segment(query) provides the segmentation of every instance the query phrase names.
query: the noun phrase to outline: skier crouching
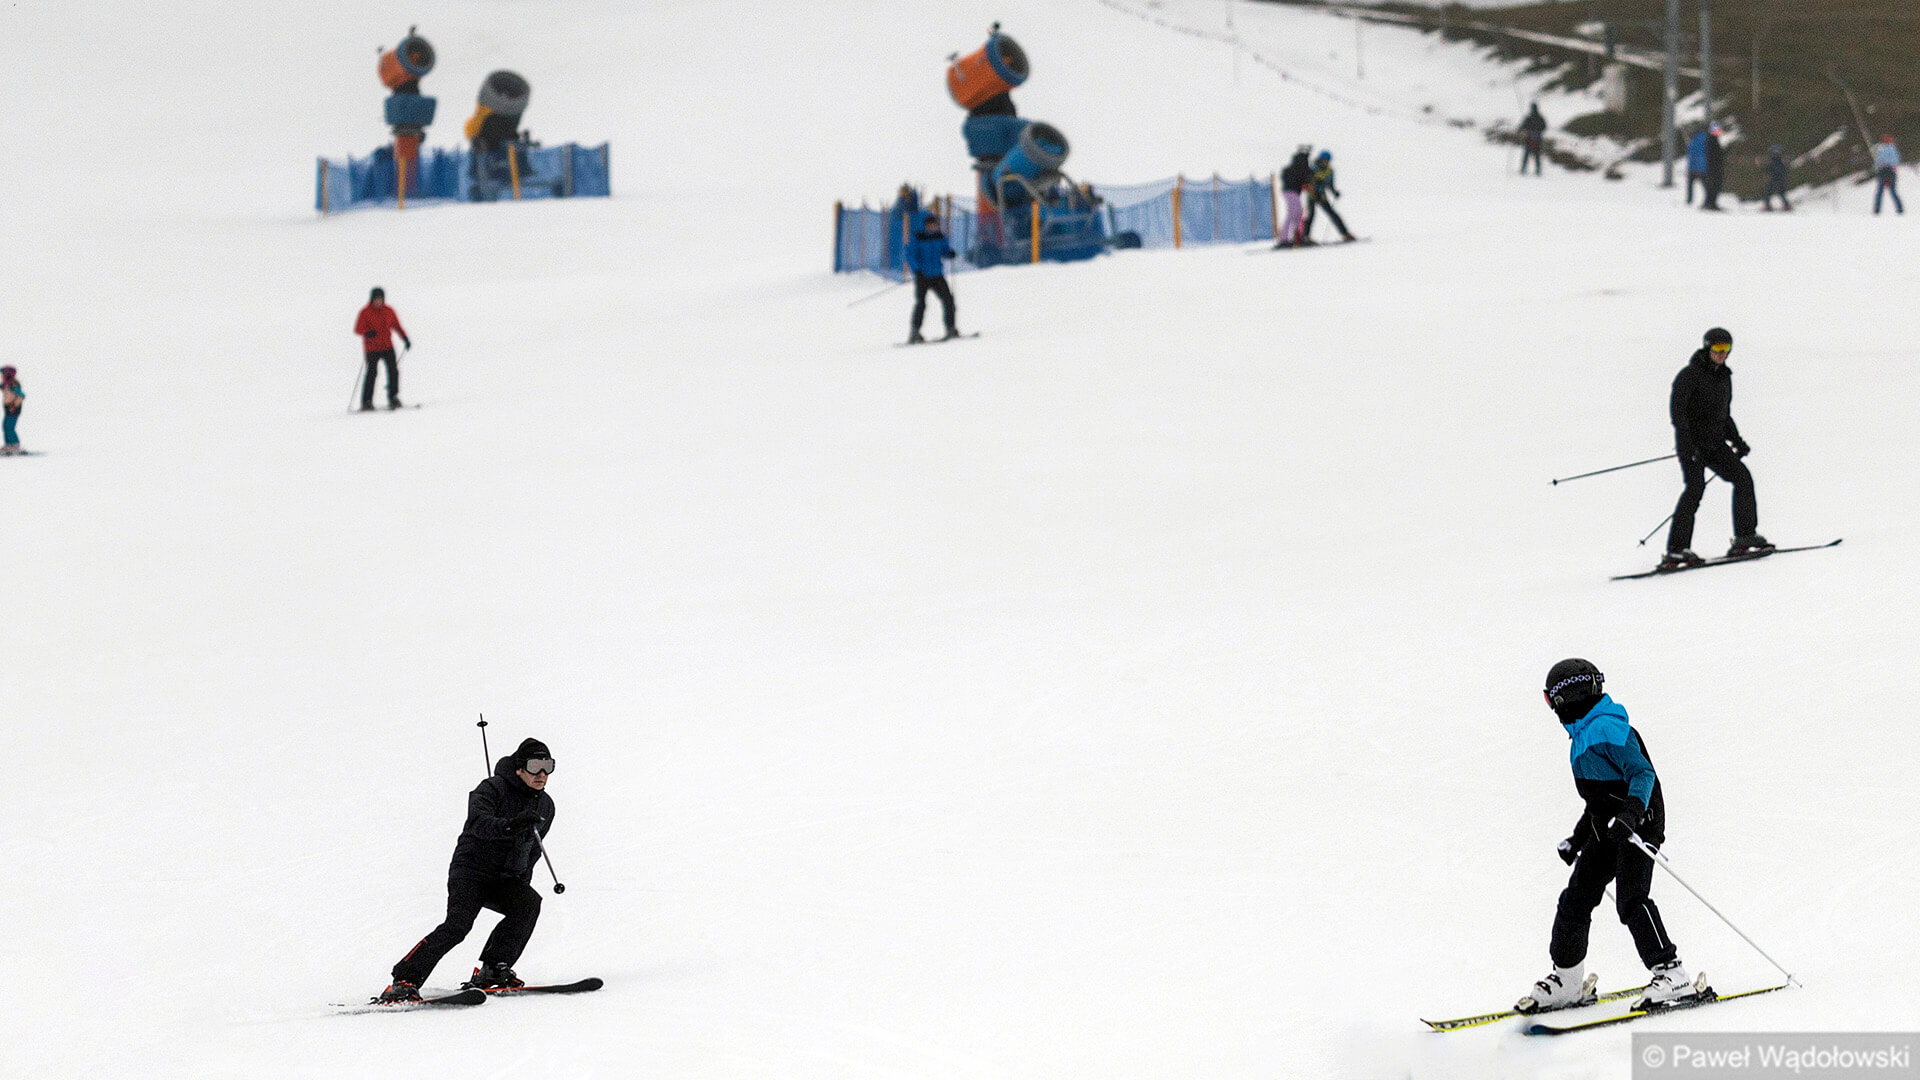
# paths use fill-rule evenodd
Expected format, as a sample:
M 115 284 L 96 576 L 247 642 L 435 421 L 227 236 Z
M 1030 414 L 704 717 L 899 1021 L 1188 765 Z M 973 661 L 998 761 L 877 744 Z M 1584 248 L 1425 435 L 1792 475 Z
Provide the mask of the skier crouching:
M 1553 967 L 1515 1006 L 1518 1012 L 1531 1013 L 1584 1005 L 1594 1000 L 1594 982 L 1585 973 L 1591 918 L 1610 881 L 1615 887 L 1616 910 L 1632 936 L 1641 960 L 1653 972 L 1639 1007 L 1690 998 L 1699 993 L 1691 983 L 1650 895 L 1654 861 L 1628 839 L 1634 834 L 1655 847 L 1664 842 L 1664 802 L 1659 781 L 1639 734 L 1630 725 L 1626 711 L 1603 692 L 1603 674 L 1588 660 L 1573 658 L 1557 662 L 1548 673 L 1544 697 L 1572 740 L 1570 756 L 1576 789 L 1586 805 L 1572 835 L 1558 845 L 1559 856 L 1574 869 L 1560 896 L 1552 928 L 1550 951 Z
M 382 1002 L 419 1001 L 419 989 L 445 954 L 465 939 L 482 907 L 504 914 L 480 953 L 480 963 L 464 986 L 483 989 L 524 986 L 513 970 L 538 921 L 542 897 L 530 886 L 542 839 L 550 829 L 555 810 L 554 802 L 544 791 L 555 764 L 545 744 L 529 737 L 508 757 L 500 759 L 493 774 L 469 793 L 467 818 L 449 867 L 447 918 L 409 951 L 392 969 L 392 982 L 377 998 Z

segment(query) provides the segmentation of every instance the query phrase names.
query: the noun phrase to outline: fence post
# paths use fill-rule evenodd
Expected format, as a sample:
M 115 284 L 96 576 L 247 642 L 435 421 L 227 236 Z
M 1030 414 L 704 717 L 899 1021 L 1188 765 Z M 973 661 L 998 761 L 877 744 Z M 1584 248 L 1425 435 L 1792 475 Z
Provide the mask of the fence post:
M 1249 240 L 1258 238 L 1257 229 L 1257 178 L 1250 174 L 1248 185 L 1249 209 Z
M 1031 224 L 1031 263 L 1036 264 L 1041 260 L 1041 237 L 1042 205 L 1037 199 L 1032 203 Z
M 396 143 L 394 157 L 397 181 L 397 209 L 404 210 L 407 180 L 407 172 L 405 160 L 399 155 Z
M 510 174 L 513 196 L 516 201 L 521 200 L 521 191 L 517 147 L 512 144 L 508 144 L 508 151 Z
M 1210 242 L 1218 243 L 1220 239 L 1219 228 L 1219 212 L 1220 178 L 1217 172 L 1212 177 L 1212 188 L 1211 211 L 1212 216 Z
M 1278 197 L 1277 174 L 1270 172 L 1269 188 L 1270 202 L 1270 217 L 1272 238 L 1277 240 L 1280 221 L 1278 210 Z
M 843 255 L 843 230 L 844 224 L 843 201 L 836 200 L 834 207 L 834 241 L 833 272 L 837 273 L 842 271 Z
M 1182 248 L 1183 242 L 1181 215 L 1184 180 L 1182 175 L 1177 174 L 1175 187 L 1172 193 L 1172 209 L 1174 246 L 1178 249 Z
M 570 143 L 563 147 L 564 161 L 563 190 L 566 197 L 572 197 L 574 193 L 573 166 L 574 154 L 577 148 L 574 144 Z
M 865 234 L 866 216 L 866 204 L 864 199 L 857 219 L 858 223 L 858 229 L 859 269 L 870 269 L 868 265 Z
M 320 162 L 320 196 L 321 212 L 324 216 L 330 212 L 329 171 L 329 162 L 323 157 Z

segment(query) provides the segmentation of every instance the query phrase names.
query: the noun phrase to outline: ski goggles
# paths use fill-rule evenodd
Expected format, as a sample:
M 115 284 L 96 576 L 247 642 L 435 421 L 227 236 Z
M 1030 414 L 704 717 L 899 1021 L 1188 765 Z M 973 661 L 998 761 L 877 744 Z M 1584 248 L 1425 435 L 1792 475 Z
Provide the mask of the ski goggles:
M 1710 352 L 1717 354 L 1726 354 L 1731 352 L 1732 344 L 1717 343 L 1709 346 Z
M 527 760 L 522 767 L 525 772 L 536 775 L 553 773 L 555 766 L 555 760 L 550 758 L 536 758 Z

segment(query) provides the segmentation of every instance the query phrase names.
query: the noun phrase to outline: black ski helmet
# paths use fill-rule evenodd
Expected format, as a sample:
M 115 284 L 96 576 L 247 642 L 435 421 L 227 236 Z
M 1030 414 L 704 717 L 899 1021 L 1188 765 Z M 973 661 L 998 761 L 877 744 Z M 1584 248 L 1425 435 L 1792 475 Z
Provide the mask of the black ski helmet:
M 1704 344 L 1709 347 L 1716 344 L 1724 344 L 1729 346 L 1733 345 L 1733 338 L 1729 331 L 1724 328 L 1716 327 L 1708 330 L 1704 335 Z
M 1544 693 L 1548 704 L 1556 709 L 1569 703 L 1589 698 L 1597 699 L 1603 694 L 1604 677 L 1598 668 L 1588 660 L 1577 658 L 1567 658 L 1553 665 L 1547 674 Z
M 370 301 L 374 299 L 379 299 L 384 300 L 385 296 L 384 289 L 380 287 L 373 287 L 370 292 Z

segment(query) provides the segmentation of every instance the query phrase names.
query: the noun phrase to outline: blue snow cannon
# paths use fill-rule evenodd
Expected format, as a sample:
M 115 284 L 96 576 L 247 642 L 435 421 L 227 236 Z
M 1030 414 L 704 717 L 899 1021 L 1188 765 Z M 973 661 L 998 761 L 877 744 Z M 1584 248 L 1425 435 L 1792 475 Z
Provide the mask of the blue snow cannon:
M 970 156 L 989 164 L 996 163 L 1015 149 L 1023 131 L 1032 123 L 1015 115 L 1000 114 L 970 116 L 963 124 L 963 133 Z
M 1015 145 L 993 169 L 991 180 L 992 193 L 1006 206 L 1023 205 L 1032 200 L 1039 189 L 1052 182 L 1069 153 L 1069 145 L 1065 135 L 1052 125 L 1042 122 L 1031 122 L 1021 131 Z

